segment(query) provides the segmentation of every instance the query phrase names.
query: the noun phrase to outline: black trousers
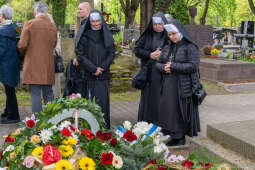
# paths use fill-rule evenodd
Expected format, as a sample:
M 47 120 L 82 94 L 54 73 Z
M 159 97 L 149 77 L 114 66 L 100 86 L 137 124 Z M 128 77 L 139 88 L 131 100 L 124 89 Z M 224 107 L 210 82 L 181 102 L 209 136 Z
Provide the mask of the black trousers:
M 7 85 L 4 85 L 5 89 L 6 99 L 6 103 L 5 114 L 7 114 L 7 118 L 10 119 L 15 120 L 20 119 L 19 115 L 17 99 L 15 91 L 15 88 Z

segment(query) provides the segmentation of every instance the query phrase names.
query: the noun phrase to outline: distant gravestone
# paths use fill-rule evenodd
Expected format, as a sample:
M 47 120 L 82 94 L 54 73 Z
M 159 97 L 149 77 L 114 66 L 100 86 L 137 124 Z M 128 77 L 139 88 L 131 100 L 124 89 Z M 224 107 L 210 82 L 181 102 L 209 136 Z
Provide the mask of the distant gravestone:
M 132 28 L 128 29 L 124 29 L 123 34 L 123 43 L 129 42 L 129 43 L 133 41 L 131 40 L 137 40 L 140 36 L 140 30 L 136 28 Z
M 187 30 L 191 35 L 192 38 L 197 44 L 200 48 L 200 50 L 203 46 L 208 45 L 212 45 L 213 43 L 213 27 L 209 25 L 197 25 L 192 24 L 188 25 L 185 25 L 185 26 Z

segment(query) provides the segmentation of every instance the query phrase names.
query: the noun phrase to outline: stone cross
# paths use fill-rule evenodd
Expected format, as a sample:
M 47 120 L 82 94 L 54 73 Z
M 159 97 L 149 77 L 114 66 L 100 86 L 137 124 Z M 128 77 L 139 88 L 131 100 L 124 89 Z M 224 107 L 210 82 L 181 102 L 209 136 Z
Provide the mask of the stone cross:
M 248 25 L 248 21 L 247 19 L 244 23 L 244 29 L 243 34 L 234 34 L 235 37 L 239 37 L 242 38 L 242 42 L 241 46 L 242 52 L 242 57 L 243 59 L 244 55 L 248 53 L 248 38 L 254 38 L 255 36 L 254 34 L 247 34 Z

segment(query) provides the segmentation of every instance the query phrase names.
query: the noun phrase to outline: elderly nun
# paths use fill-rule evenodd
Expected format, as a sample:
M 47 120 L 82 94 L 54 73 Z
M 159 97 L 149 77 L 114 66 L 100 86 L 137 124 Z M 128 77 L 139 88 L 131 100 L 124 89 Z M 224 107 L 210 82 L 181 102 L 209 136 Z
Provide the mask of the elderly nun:
M 193 136 L 197 136 L 197 134 L 200 130 L 200 126 L 198 108 L 192 101 L 192 85 L 191 76 L 197 73 L 198 71 L 200 59 L 198 46 L 194 42 L 189 34 L 185 29 L 183 25 L 177 20 L 173 20 L 168 24 L 164 26 L 168 34 L 170 41 L 168 45 L 163 48 L 162 53 L 156 66 L 163 74 L 163 78 L 162 93 L 161 97 L 159 118 L 158 125 L 162 127 L 166 133 L 167 133 L 171 136 L 171 140 L 167 144 L 168 146 L 185 145 L 185 135 Z
M 20 80 L 20 62 L 17 50 L 16 49 L 18 40 L 17 38 L 16 29 L 15 31 L 16 25 L 12 21 L 13 12 L 12 8 L 6 5 L 3 5 L 0 10 L 0 82 L 4 84 L 5 89 L 6 99 L 6 104 L 4 112 L 1 116 L 1 124 L 18 123 L 20 120 L 17 101 L 15 90 Z
M 162 12 L 157 12 L 152 18 L 149 24 L 144 32 L 136 42 L 135 53 L 137 57 L 141 59 L 141 67 L 149 67 L 148 72 L 147 83 L 144 89 L 142 89 L 139 107 L 138 114 L 138 121 L 146 121 L 152 123 L 157 122 L 159 114 L 159 106 L 161 82 L 161 73 L 156 69 L 155 64 L 161 53 L 161 49 L 167 42 L 168 38 L 163 26 L 166 24 L 166 20 Z
M 110 31 L 108 28 L 106 23 L 100 12 L 94 9 L 89 15 L 88 20 L 85 24 L 84 32 L 83 33 L 78 44 L 77 55 L 77 59 L 79 66 L 84 72 L 83 79 L 85 79 L 83 86 L 83 97 L 85 97 L 92 100 L 95 99 L 95 101 L 101 108 L 104 114 L 104 118 L 106 123 L 106 128 L 110 130 L 110 117 L 109 94 L 109 90 L 110 70 L 110 66 L 112 63 L 115 56 L 115 51 L 114 40 Z

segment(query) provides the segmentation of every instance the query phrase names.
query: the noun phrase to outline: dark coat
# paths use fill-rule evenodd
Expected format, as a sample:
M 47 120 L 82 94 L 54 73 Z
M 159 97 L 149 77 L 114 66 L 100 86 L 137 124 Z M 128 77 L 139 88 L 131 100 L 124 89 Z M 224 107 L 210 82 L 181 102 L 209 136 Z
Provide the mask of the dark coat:
M 14 24 L 10 24 L 8 25 L 0 26 L 0 81 L 4 84 L 12 87 L 16 87 L 18 84 L 20 80 L 20 67 L 21 63 L 19 57 L 19 55 L 17 49 L 17 45 L 18 39 L 16 38 L 17 36 Z
M 144 32 L 140 37 L 136 43 L 135 52 L 136 56 L 141 59 L 142 63 L 141 68 L 148 64 L 149 68 L 148 81 L 145 88 L 142 90 L 138 113 L 138 121 L 145 121 L 154 123 L 158 120 L 158 116 L 160 99 L 161 77 L 161 73 L 156 69 L 155 65 L 156 61 L 151 59 L 150 58 L 150 53 L 156 50 L 157 46 L 162 48 L 167 42 L 167 34 L 164 30 L 162 33 L 156 33 L 153 29 L 152 19 Z M 163 13 L 159 12 L 153 16 L 160 17 L 161 17 L 166 24 L 166 20 Z
M 112 63 L 114 59 L 115 55 L 115 50 L 114 41 L 112 35 L 105 22 L 102 16 L 102 28 L 100 31 L 100 41 L 98 42 L 95 41 L 94 33 L 91 29 L 90 22 L 85 22 L 82 26 L 84 30 L 84 31 L 78 42 L 76 53 L 77 55 L 77 59 L 80 64 L 85 71 L 85 79 L 96 79 L 109 80 L 110 78 L 110 66 Z M 104 69 L 104 73 L 98 76 L 94 76 L 93 73 L 95 73 L 97 69 L 97 67 L 100 67 Z M 88 21 L 89 21 L 90 16 L 89 15 Z
M 199 68 L 200 58 L 198 46 L 193 42 L 189 34 L 180 22 L 176 20 L 172 20 L 172 24 L 176 26 L 183 36 L 182 40 L 175 44 L 175 43 L 169 41 L 168 45 L 164 46 L 162 53 L 156 66 L 161 72 L 164 72 L 164 64 L 170 60 L 172 61 L 171 68 L 171 74 L 165 74 L 164 77 L 166 80 L 167 76 L 176 75 L 177 77 L 176 81 L 177 85 L 177 95 L 175 100 L 179 100 L 178 101 L 179 108 L 177 108 L 178 112 L 179 120 L 178 122 L 171 122 L 172 115 L 169 119 L 169 124 L 178 123 L 180 125 L 175 125 L 175 131 L 183 131 L 184 135 L 186 134 L 190 136 L 196 136 L 200 129 L 198 106 L 192 102 L 192 92 L 193 84 L 191 80 L 191 76 L 197 73 Z M 168 95 L 170 95 L 171 95 L 172 91 L 163 91 L 163 93 L 167 93 L 167 95 L 162 95 L 166 97 L 161 99 L 162 100 L 168 101 L 169 99 Z M 167 106 L 163 106 L 162 109 L 161 114 L 170 114 Z M 168 83 L 172 83 L 173 82 L 165 81 Z M 165 88 L 167 85 L 162 84 Z M 170 55 L 174 57 L 171 59 Z

